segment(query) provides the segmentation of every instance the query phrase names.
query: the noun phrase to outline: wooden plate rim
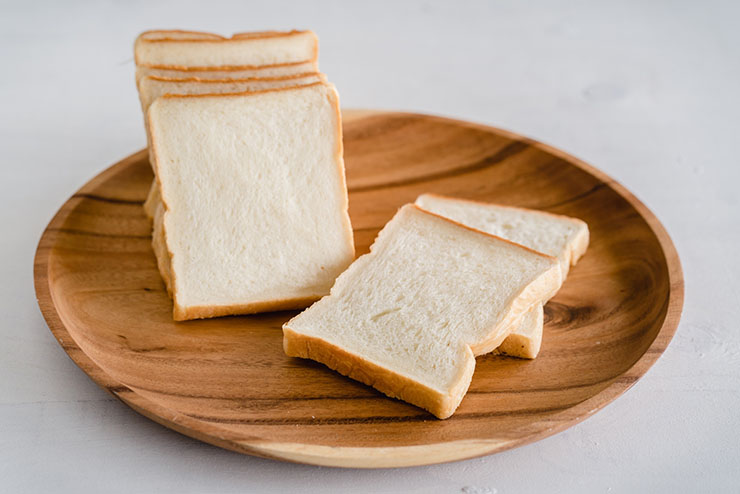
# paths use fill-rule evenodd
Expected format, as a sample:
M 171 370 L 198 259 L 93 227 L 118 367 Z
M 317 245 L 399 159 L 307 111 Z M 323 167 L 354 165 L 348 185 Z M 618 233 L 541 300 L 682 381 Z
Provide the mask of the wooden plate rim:
M 443 122 L 486 131 L 525 143 L 564 160 L 594 176 L 625 199 L 641 216 L 655 234 L 666 260 L 670 290 L 666 315 L 658 334 L 643 355 L 627 370 L 601 391 L 582 402 L 553 416 L 553 426 L 536 434 L 510 440 L 483 439 L 446 442 L 424 445 L 385 447 L 341 447 L 296 443 L 276 443 L 262 438 L 237 436 L 217 426 L 185 415 L 143 397 L 110 376 L 81 350 L 69 333 L 56 309 L 50 284 L 49 258 L 56 241 L 56 232 L 84 195 L 122 168 L 145 157 L 146 149 L 137 152 L 112 165 L 86 183 L 62 205 L 42 233 L 34 259 L 34 284 L 40 310 L 52 333 L 67 354 L 94 382 L 139 413 L 177 432 L 214 445 L 241 453 L 280 460 L 326 466 L 365 468 L 388 468 L 426 465 L 466 459 L 494 453 L 543 439 L 579 423 L 617 398 L 643 376 L 662 354 L 676 332 L 683 307 L 684 283 L 682 268 L 676 248 L 666 230 L 654 214 L 626 188 L 603 172 L 562 150 L 509 131 L 486 125 L 433 115 L 375 110 L 346 110 L 342 112 L 348 120 L 386 113 L 401 116 L 421 116 Z M 557 417 L 566 413 L 571 417 L 557 422 Z

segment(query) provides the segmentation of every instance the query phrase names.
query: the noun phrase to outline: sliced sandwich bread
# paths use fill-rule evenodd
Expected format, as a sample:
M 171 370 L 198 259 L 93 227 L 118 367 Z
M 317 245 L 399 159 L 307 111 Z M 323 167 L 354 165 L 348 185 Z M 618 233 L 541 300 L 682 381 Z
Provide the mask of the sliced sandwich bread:
M 282 77 L 256 78 L 240 80 L 209 80 L 187 79 L 171 79 L 149 76 L 142 79 L 139 85 L 139 95 L 143 113 L 145 117 L 145 127 L 148 145 L 151 150 L 150 137 L 146 116 L 149 106 L 157 98 L 166 94 L 220 94 L 256 91 L 286 87 L 294 87 L 324 81 L 326 77 L 318 73 L 308 73 Z M 156 180 L 154 179 L 144 203 L 144 212 L 151 221 L 157 206 L 161 200 Z M 150 163 L 154 159 L 150 155 Z
M 256 78 L 277 77 L 318 71 L 316 61 L 309 60 L 301 62 L 276 64 L 256 67 L 214 67 L 196 68 L 182 67 L 138 65 L 136 69 L 136 80 L 139 81 L 142 77 L 151 76 L 174 78 L 223 79 L 239 79 Z
M 453 198 L 432 194 L 423 194 L 417 198 L 416 204 L 423 209 L 448 218 L 468 226 L 506 239 L 559 259 L 563 274 L 563 280 L 567 276 L 570 266 L 574 266 L 587 249 L 589 241 L 589 231 L 586 223 L 579 219 L 540 211 Z
M 299 87 L 229 95 L 166 95 L 155 100 L 148 110 L 153 159 L 163 204 L 162 227 L 168 255 L 174 319 L 181 320 L 284 309 L 302 308 L 326 294 L 336 278 L 354 258 L 352 231 L 347 210 L 347 197 L 342 156 L 341 121 L 338 98 L 333 87 L 322 82 Z
M 378 235 L 369 253 L 359 258 L 337 278 L 330 294 L 285 324 L 283 344 L 286 355 L 314 359 L 343 374 L 372 386 L 384 393 L 424 408 L 440 418 L 447 418 L 455 411 L 467 390 L 475 367 L 475 355 L 489 352 L 500 345 L 512 326 L 529 310 L 556 292 L 560 285 L 560 270 L 556 259 L 502 239 L 469 228 L 411 205 L 402 208 Z
M 201 80 L 196 78 L 177 79 L 154 76 L 148 76 L 141 79 L 138 84 L 139 96 L 144 115 L 153 101 L 164 94 L 206 94 L 213 93 L 217 94 L 236 93 L 309 84 L 320 82 L 325 79 L 321 74 L 313 72 L 283 76 L 260 78 Z
M 575 265 L 587 248 L 589 240 L 588 226 L 580 219 L 538 211 L 453 198 L 432 194 L 425 194 L 416 199 L 416 204 L 422 208 L 493 235 L 499 236 L 559 259 L 563 277 L 567 276 L 570 266 Z M 533 312 L 529 317 L 525 317 L 495 352 L 522 358 L 535 358 L 541 346 L 543 327 L 543 316 L 541 307 L 538 313 Z
M 134 47 L 134 56 L 136 65 L 156 66 L 201 67 L 265 66 L 266 65 L 315 61 L 318 53 L 318 39 L 312 31 L 290 31 L 288 32 L 266 32 L 241 35 L 237 37 L 212 39 L 208 38 L 189 38 L 180 36 L 168 37 L 154 37 L 151 32 L 137 37 Z

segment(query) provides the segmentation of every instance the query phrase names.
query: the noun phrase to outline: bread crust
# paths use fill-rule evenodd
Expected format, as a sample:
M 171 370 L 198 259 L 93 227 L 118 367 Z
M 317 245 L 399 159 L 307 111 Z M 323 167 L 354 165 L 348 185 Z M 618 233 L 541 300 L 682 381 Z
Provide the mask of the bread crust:
M 142 77 L 142 79 L 149 79 L 162 82 L 184 83 L 193 82 L 200 84 L 221 84 L 230 83 L 253 82 L 275 82 L 310 77 L 314 76 L 318 77 L 322 77 L 322 73 L 315 72 L 304 72 L 281 76 L 238 78 L 206 79 L 195 77 L 176 78 L 152 75 Z
M 285 355 L 310 359 L 320 362 L 339 373 L 373 387 L 390 397 L 397 398 L 427 410 L 438 418 L 443 419 L 450 417 L 458 407 L 469 387 L 475 367 L 475 360 L 469 348 L 465 366 L 459 374 L 449 394 L 439 392 L 403 375 L 392 371 L 330 343 L 323 339 L 299 333 L 292 330 L 287 324 L 283 326 L 283 346 Z
M 278 68 L 287 68 L 307 64 L 312 64 L 317 71 L 316 61 L 314 58 L 300 61 L 260 65 L 235 65 L 213 66 L 192 66 L 174 65 L 148 64 L 138 63 L 136 68 L 158 70 L 166 70 L 182 72 L 223 72 L 244 71 L 248 70 L 257 71 Z

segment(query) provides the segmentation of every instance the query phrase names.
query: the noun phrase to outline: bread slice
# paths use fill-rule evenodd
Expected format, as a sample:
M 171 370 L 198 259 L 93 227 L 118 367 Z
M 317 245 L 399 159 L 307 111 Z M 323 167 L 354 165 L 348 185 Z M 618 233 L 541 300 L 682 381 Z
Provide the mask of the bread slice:
M 220 94 L 245 92 L 286 87 L 295 87 L 314 83 L 326 80 L 324 75 L 316 72 L 280 77 L 242 79 L 231 80 L 172 79 L 148 76 L 141 80 L 139 86 L 139 94 L 142 110 L 145 117 L 145 127 L 149 149 L 151 149 L 148 125 L 146 119 L 148 108 L 155 99 L 166 94 Z M 144 203 L 144 212 L 151 221 L 157 206 L 161 200 L 155 178 Z M 150 162 L 154 160 L 150 157 Z
M 310 84 L 323 81 L 326 77 L 316 72 L 310 72 L 285 76 L 261 78 L 233 79 L 203 80 L 192 78 L 179 79 L 154 76 L 147 76 L 141 79 L 138 84 L 139 96 L 142 110 L 145 115 L 152 102 L 157 98 L 166 94 L 177 94 L 181 95 L 194 94 L 217 94 L 236 93 Z
M 318 39 L 312 31 L 290 31 L 288 32 L 270 32 L 254 33 L 250 35 L 242 34 L 237 37 L 212 39 L 208 38 L 188 38 L 181 36 L 171 36 L 157 37 L 148 32 L 136 38 L 134 49 L 134 56 L 136 65 L 199 67 L 259 66 L 310 61 L 315 61 L 318 54 Z
M 229 95 L 166 95 L 155 100 L 148 113 L 154 163 L 164 206 L 163 231 L 170 262 L 174 320 L 181 320 L 303 307 L 327 293 L 335 279 L 354 258 L 352 230 L 347 210 L 347 197 L 342 156 L 341 119 L 337 94 L 333 87 L 322 82 L 306 86 Z
M 136 68 L 136 80 L 139 81 L 142 77 L 149 76 L 172 78 L 225 79 L 239 79 L 256 78 L 277 77 L 318 71 L 316 60 L 299 61 L 301 62 L 276 64 L 254 67 L 210 67 L 198 68 L 163 66 L 152 66 L 140 64 Z
M 500 344 L 512 324 L 531 308 L 554 294 L 560 286 L 560 271 L 556 259 L 502 239 L 474 230 L 411 205 L 405 205 L 377 236 L 369 254 L 360 257 L 336 280 L 330 294 L 285 324 L 283 344 L 287 355 L 316 360 L 343 374 L 372 386 L 389 396 L 399 398 L 426 409 L 439 418 L 449 417 L 458 406 L 469 386 L 475 365 L 475 355 L 489 352 Z
M 559 259 L 564 280 L 568 274 L 570 266 L 575 265 L 587 249 L 589 241 L 589 231 L 586 223 L 579 219 L 540 211 L 453 198 L 432 194 L 423 194 L 417 198 L 416 203 L 421 208 L 490 234 L 498 236 Z
M 567 275 L 570 266 L 575 264 L 586 251 L 589 240 L 589 232 L 586 223 L 579 219 L 538 211 L 458 199 L 431 194 L 424 194 L 417 199 L 416 204 L 425 209 L 488 233 L 502 237 L 559 259 L 564 280 Z M 535 358 L 541 346 L 543 327 L 543 315 L 541 308 L 523 319 L 496 351 L 496 353 L 523 358 Z
M 143 32 L 139 35 L 139 38 L 150 41 L 172 40 L 193 39 L 205 39 L 220 40 L 225 39 L 223 36 L 213 33 L 197 31 L 181 30 L 150 30 Z
M 542 302 L 529 310 L 522 318 L 520 323 L 512 330 L 501 344 L 492 352 L 495 354 L 527 359 L 533 359 L 537 357 L 541 347 L 543 333 L 544 315 Z

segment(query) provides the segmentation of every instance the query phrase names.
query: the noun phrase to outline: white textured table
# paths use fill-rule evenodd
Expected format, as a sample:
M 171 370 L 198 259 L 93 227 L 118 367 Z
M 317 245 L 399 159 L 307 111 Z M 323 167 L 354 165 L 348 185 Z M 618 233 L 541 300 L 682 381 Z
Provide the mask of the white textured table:
M 130 2 L 0 2 L 0 52 L 2 56 L 0 140 L 4 160 L 0 171 L 2 235 L 0 382 L 0 492 L 383 492 L 738 492 L 740 473 L 740 257 L 735 254 L 740 244 L 740 55 L 739 2 L 721 2 L 482 2 L 459 7 L 432 2 L 324 2 L 310 7 L 307 2 Z M 490 457 L 437 466 L 380 471 L 339 470 L 281 463 L 243 456 L 194 441 L 146 420 L 101 390 L 69 360 L 49 332 L 36 306 L 32 281 L 32 261 L 37 239 L 51 216 L 70 194 L 100 170 L 145 145 L 133 80 L 132 41 L 140 30 L 157 27 L 194 28 L 228 33 L 238 30 L 302 27 L 314 29 L 321 37 L 321 66 L 340 90 L 344 106 L 404 110 L 441 114 L 507 128 L 557 146 L 597 166 L 627 186 L 656 213 L 671 234 L 683 261 L 687 297 L 682 321 L 671 346 L 649 373 L 621 398 L 581 424 L 546 440 Z

